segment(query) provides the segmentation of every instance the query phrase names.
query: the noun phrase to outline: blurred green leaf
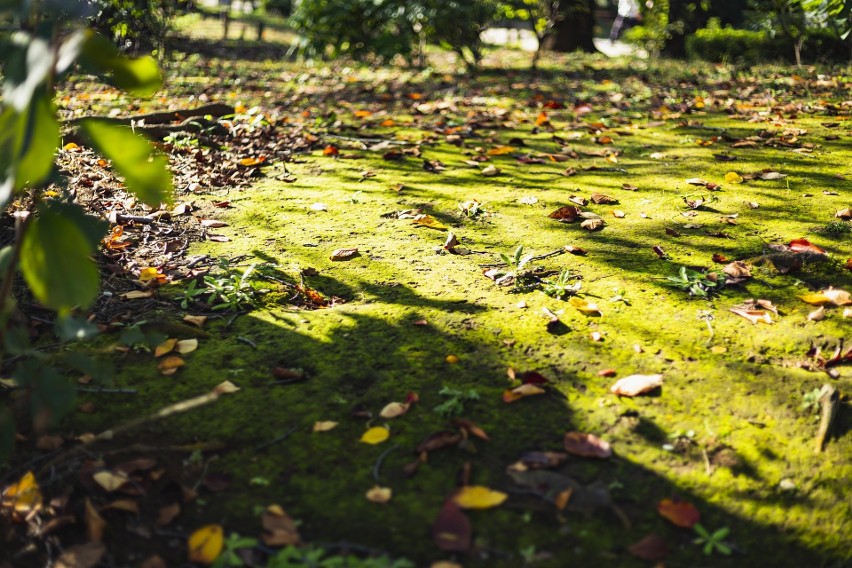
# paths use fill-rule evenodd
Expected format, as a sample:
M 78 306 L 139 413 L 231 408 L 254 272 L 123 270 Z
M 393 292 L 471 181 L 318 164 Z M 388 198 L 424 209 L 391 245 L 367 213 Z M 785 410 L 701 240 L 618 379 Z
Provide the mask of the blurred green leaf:
M 15 431 L 15 425 L 11 414 L 6 408 L 0 408 L 0 463 L 5 463 L 11 455 L 14 447 Z
M 39 302 L 63 315 L 68 314 L 75 306 L 88 306 L 94 301 L 98 293 L 99 279 L 97 268 L 89 257 L 94 248 L 90 235 L 91 229 L 81 225 L 79 219 L 61 213 L 57 208 L 45 207 L 40 210 L 26 234 L 21 247 L 21 270 L 33 294 Z
M 21 143 L 19 147 L 19 159 L 16 174 L 15 190 L 19 190 L 26 186 L 34 186 L 40 183 L 49 175 L 54 163 L 54 154 L 58 146 L 60 135 L 60 129 L 53 106 L 44 91 L 38 93 L 31 103 L 24 118 Z
M 168 160 L 164 155 L 158 154 L 147 140 L 137 135 L 128 127 L 117 125 L 106 120 L 94 119 L 81 120 L 81 126 L 97 151 L 111 160 L 118 173 L 124 177 L 127 188 L 148 205 L 155 207 L 164 201 L 170 201 L 172 196 L 172 182 L 168 167 Z
M 88 31 L 82 46 L 80 54 L 80 62 L 96 73 L 102 75 L 115 86 L 137 96 L 146 98 L 152 96 L 162 85 L 162 78 L 156 61 L 149 56 L 132 59 L 121 54 L 115 46 L 106 38 L 92 31 Z
M 61 342 L 76 341 L 82 341 L 96 336 L 99 332 L 96 325 L 84 319 L 71 316 L 63 316 L 57 318 L 54 324 L 54 329 Z

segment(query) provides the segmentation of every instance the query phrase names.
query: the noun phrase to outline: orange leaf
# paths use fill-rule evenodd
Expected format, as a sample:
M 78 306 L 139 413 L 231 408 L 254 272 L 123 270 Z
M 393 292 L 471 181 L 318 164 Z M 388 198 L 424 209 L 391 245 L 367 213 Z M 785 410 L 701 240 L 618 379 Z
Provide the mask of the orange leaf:
M 794 252 L 808 252 L 820 254 L 826 254 L 826 251 L 815 245 L 803 238 L 793 240 L 789 243 L 790 249 Z
M 543 110 L 538 116 L 535 122 L 536 126 L 540 127 L 549 124 L 549 120 L 547 115 Z
M 695 525 L 700 522 L 700 512 L 690 503 L 685 501 L 668 499 L 663 499 L 657 506 L 658 513 L 677 526 L 685 528 L 691 528 Z

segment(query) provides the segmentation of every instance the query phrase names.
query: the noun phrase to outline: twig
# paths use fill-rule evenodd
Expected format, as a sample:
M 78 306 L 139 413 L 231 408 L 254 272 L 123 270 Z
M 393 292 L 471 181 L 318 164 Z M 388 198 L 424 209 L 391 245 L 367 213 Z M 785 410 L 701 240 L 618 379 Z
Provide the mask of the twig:
M 272 440 L 259 445 L 254 448 L 253 451 L 258 451 L 264 449 L 280 442 L 286 439 L 298 429 L 298 426 L 294 426 L 285 432 L 281 435 Z
M 380 471 L 382 464 L 384 460 L 388 455 L 399 447 L 398 444 L 394 444 L 380 455 L 376 461 L 372 469 L 372 474 L 374 479 L 378 484 L 380 481 Z
M 245 344 L 250 346 L 254 349 L 257 349 L 257 344 L 251 340 L 245 337 L 241 336 L 237 336 L 236 339 L 237 341 Z
M 543 255 L 533 256 L 530 260 L 532 261 L 545 259 L 554 256 L 560 255 L 566 252 L 564 249 L 560 248 L 550 252 L 542 254 Z
M 78 387 L 75 389 L 79 392 L 88 393 L 111 394 L 137 394 L 137 389 L 121 388 L 114 388 L 92 387 Z
M 706 472 L 708 476 L 712 476 L 713 472 L 712 466 L 706 448 L 702 448 L 702 455 L 704 460 Z
M 209 255 L 200 255 L 194 259 L 185 266 L 186 269 L 191 269 L 202 262 L 210 258 Z

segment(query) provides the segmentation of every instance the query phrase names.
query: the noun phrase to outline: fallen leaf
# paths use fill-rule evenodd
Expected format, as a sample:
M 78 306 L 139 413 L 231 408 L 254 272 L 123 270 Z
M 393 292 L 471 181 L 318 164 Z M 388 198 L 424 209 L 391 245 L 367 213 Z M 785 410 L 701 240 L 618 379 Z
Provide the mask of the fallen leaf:
M 736 307 L 730 309 L 731 312 L 744 318 L 755 324 L 759 322 L 769 324 L 773 324 L 769 311 L 744 307 Z
M 388 428 L 381 426 L 376 426 L 367 430 L 360 439 L 361 442 L 373 445 L 381 443 L 387 440 L 390 435 L 390 431 Z
M 746 278 L 751 278 L 751 273 L 749 268 L 743 261 L 734 261 L 723 267 L 723 272 L 727 275 L 737 279 Z
M 217 559 L 223 549 L 224 541 L 223 527 L 217 524 L 212 524 L 201 527 L 190 535 L 188 542 L 188 553 L 189 561 L 210 566 Z
M 310 207 L 310 210 L 315 211 L 327 211 L 328 209 L 328 205 L 324 203 L 320 202 L 315 202 L 317 203 L 313 203 Z
M 196 350 L 198 346 L 198 340 L 194 338 L 183 340 L 178 341 L 175 345 L 175 351 L 180 354 L 187 354 L 192 352 Z
M 583 221 L 580 226 L 590 231 L 593 231 L 601 229 L 605 226 L 605 222 L 601 219 L 588 219 Z
M 179 368 L 185 365 L 185 362 L 180 356 L 171 355 L 170 356 L 163 358 L 160 362 L 157 367 L 161 374 L 168 376 L 175 374 Z
M 761 173 L 757 176 L 762 180 L 776 180 L 786 178 L 788 174 L 782 174 L 778 172 L 772 171 L 766 171 Z
M 335 157 L 339 155 L 339 150 L 336 146 L 332 145 L 327 145 L 323 150 L 323 154 L 324 156 Z
M 826 251 L 815 245 L 803 238 L 801 239 L 796 239 L 790 242 L 789 246 L 792 251 L 800 253 L 805 252 L 820 254 L 826 254 Z
M 731 171 L 726 174 L 724 178 L 726 183 L 741 184 L 745 180 L 737 172 Z
M 461 509 L 484 509 L 491 508 L 501 505 L 509 496 L 505 493 L 493 490 L 483 486 L 464 486 L 456 493 L 452 499 Z
M 106 526 L 106 522 L 94 506 L 90 498 L 86 497 L 84 500 L 84 519 L 86 527 L 87 539 L 92 542 L 102 542 L 104 533 Z
M 439 221 L 434 217 L 430 215 L 418 215 L 412 222 L 412 224 L 422 226 L 439 230 L 447 230 L 449 227 Z
M 491 156 L 499 156 L 503 155 L 508 154 L 514 151 L 514 147 L 506 145 L 501 146 L 497 146 L 492 148 L 487 151 L 487 154 Z
M 660 501 L 657 507 L 658 513 L 677 526 L 685 528 L 691 528 L 700 522 L 700 512 L 690 503 L 685 501 L 669 499 L 668 498 Z
M 836 306 L 843 306 L 852 304 L 852 295 L 844 290 L 830 288 L 820 291 L 821 295 L 827 298 L 830 302 Z
M 131 300 L 134 299 L 139 299 L 150 298 L 154 296 L 154 292 L 150 290 L 146 291 L 141 291 L 136 290 L 121 294 L 122 298 Z
M 266 161 L 266 156 L 259 156 L 257 157 L 249 157 L 239 160 L 239 165 L 247 167 L 256 166 L 262 164 Z
M 625 212 L 621 210 L 613 210 L 612 213 L 613 216 L 617 218 L 624 218 L 625 216 Z
M 820 306 L 820 307 L 813 311 L 808 314 L 807 319 L 810 321 L 822 321 L 825 317 L 825 310 L 824 306 Z
M 489 165 L 480 172 L 481 175 L 488 177 L 492 177 L 496 176 L 500 174 L 501 170 L 493 165 Z
M 411 404 L 398 402 L 391 402 L 384 407 L 380 413 L 380 417 L 387 419 L 395 418 L 403 415 L 408 412 Z
M 519 461 L 509 466 L 509 469 L 515 471 L 524 471 L 531 469 L 551 468 L 559 466 L 568 458 L 568 454 L 561 452 L 544 452 L 534 451 L 525 453 L 521 456 Z
M 502 397 L 504 402 L 511 403 L 526 397 L 543 394 L 547 391 L 533 384 L 523 384 L 511 390 L 505 390 Z
M 278 505 L 270 505 L 264 512 L 261 517 L 262 530 L 261 539 L 265 545 L 275 547 L 297 545 L 301 544 L 301 539 L 296 524 L 286 512 Z
M 564 206 L 551 213 L 548 217 L 554 219 L 565 222 L 571 222 L 575 221 L 581 212 L 580 208 L 573 206 Z
M 367 491 L 366 496 L 367 500 L 376 503 L 386 503 L 390 501 L 392 497 L 392 488 L 382 487 L 377 485 Z
M 631 397 L 646 393 L 662 386 L 662 374 L 656 374 L 646 375 L 636 374 L 619 379 L 611 388 L 611 392 L 618 395 Z
M 686 180 L 685 180 L 687 184 L 699 186 L 705 186 L 709 183 L 707 181 L 700 178 L 690 178 Z
M 214 388 L 212 392 L 217 395 L 226 394 L 231 394 L 239 391 L 241 389 L 228 380 L 227 380 L 219 384 Z
M 621 187 L 622 189 L 630 191 L 636 191 L 639 189 L 638 186 L 626 183 L 623 183 Z
M 107 470 L 96 472 L 92 477 L 95 482 L 107 492 L 113 492 L 118 490 L 126 484 L 129 480 L 127 473 L 119 470 L 115 472 Z
M 586 255 L 588 253 L 584 249 L 571 245 L 566 245 L 562 248 L 571 254 L 582 256 Z
M 205 227 L 210 228 L 219 228 L 228 226 L 228 223 L 219 220 L 209 219 L 200 219 L 200 224 Z
M 156 346 L 154 353 L 155 358 L 158 358 L 173 351 L 178 340 L 174 338 L 166 339 L 166 340 L 160 344 Z
M 510 366 L 507 370 L 507 374 L 510 379 L 519 381 L 525 384 L 545 384 L 551 381 L 536 371 L 529 371 L 518 373 Z
M 825 295 L 821 293 L 810 293 L 800 296 L 799 295 L 799 299 L 809 304 L 814 305 L 822 305 L 826 304 L 831 303 L 831 299 Z
M 432 434 L 415 447 L 415 451 L 419 454 L 457 445 L 462 439 L 462 435 L 456 432 L 449 431 L 445 430 Z
M 163 527 L 169 524 L 180 514 L 181 508 L 179 503 L 175 502 L 159 507 L 158 516 L 156 520 L 156 526 Z
M 445 502 L 431 528 L 432 540 L 440 550 L 447 552 L 465 552 L 471 547 L 472 528 L 469 520 L 458 505 L 451 499 Z
M 585 315 L 595 317 L 600 317 L 602 314 L 596 303 L 592 303 L 580 298 L 572 297 L 569 302 L 574 307 Z
M 36 449 L 43 451 L 54 451 L 63 445 L 65 441 L 63 437 L 58 435 L 43 435 L 38 438 L 35 445 Z
M 207 319 L 207 316 L 186 315 L 183 317 L 183 321 L 199 327 L 199 328 L 203 326 Z
M 338 422 L 332 421 L 316 421 L 313 427 L 313 432 L 326 432 L 332 430 L 338 426 Z
M 92 568 L 98 564 L 106 553 L 106 548 L 101 542 L 89 542 L 89 543 L 73 546 L 66 549 L 56 560 L 53 568 Z
M 846 208 L 836 212 L 835 216 L 836 218 L 840 218 L 845 220 L 849 220 L 852 219 L 852 209 L 848 208 Z
M 610 444 L 594 435 L 580 432 L 573 431 L 565 433 L 563 443 L 565 449 L 568 453 L 584 457 L 589 457 L 605 459 L 612 456 L 612 450 Z
M 335 261 L 348 260 L 355 257 L 359 254 L 358 248 L 341 248 L 333 251 L 330 257 L 330 260 Z
M 633 544 L 628 547 L 628 552 L 633 555 L 643 560 L 651 562 L 659 562 L 665 559 L 669 553 L 669 548 L 667 542 L 661 537 L 655 534 L 651 534 Z
M 598 193 L 593 193 L 590 197 L 591 201 L 597 204 L 611 204 L 619 202 L 614 198 L 604 194 Z
M 472 421 L 462 418 L 454 418 L 452 424 L 468 433 L 486 441 L 491 439 L 485 431 Z

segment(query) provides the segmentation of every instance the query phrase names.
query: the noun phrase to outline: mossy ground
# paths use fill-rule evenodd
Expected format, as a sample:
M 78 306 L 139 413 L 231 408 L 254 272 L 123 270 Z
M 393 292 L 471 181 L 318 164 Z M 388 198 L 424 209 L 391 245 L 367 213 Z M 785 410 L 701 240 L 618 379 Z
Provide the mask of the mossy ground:
M 807 321 L 811 307 L 796 296 L 831 285 L 852 291 L 850 273 L 841 266 L 852 256 L 850 235 L 820 232 L 849 201 L 850 109 L 806 111 L 842 102 L 844 76 L 819 91 L 816 75 L 788 70 L 742 70 L 574 57 L 548 61 L 542 74 L 492 68 L 476 78 L 383 69 L 240 62 L 241 86 L 206 79 L 203 88 L 248 103 L 288 100 L 281 114 L 319 134 L 417 141 L 431 132 L 433 141 L 422 144 L 423 158 L 443 161 L 445 172 L 426 172 L 419 157 L 392 162 L 354 142 L 329 137 L 343 156 L 304 155 L 285 166 L 298 180 L 278 181 L 283 165 L 273 165 L 255 187 L 227 195 L 234 207 L 221 216 L 231 242 L 199 244 L 192 252 L 274 263 L 295 282 L 301 269 L 315 269 L 304 284 L 344 303 L 313 311 L 293 308 L 286 289 L 268 281 L 262 307 L 245 316 L 212 320 L 199 348 L 175 377 L 160 377 L 150 356 L 131 354 L 121 361 L 117 384 L 139 389 L 134 397 L 90 395 L 99 411 L 73 416 L 64 428 L 95 432 L 204 392 L 227 378 L 242 388 L 239 393 L 142 429 L 139 439 L 159 444 L 222 442 L 206 469 L 234 476 L 229 488 L 188 505 L 171 534 L 183 534 L 212 521 L 241 534 L 258 534 L 258 507 L 279 502 L 301 525 L 303 539 L 316 543 L 350 542 L 414 560 L 419 565 L 450 557 L 433 546 L 429 528 L 466 462 L 472 463 L 472 482 L 512 493 L 501 508 L 471 513 L 477 552 L 454 557 L 464 565 L 524 566 L 521 551 L 534 547 L 538 566 L 642 566 L 625 547 L 654 531 L 671 545 L 670 566 L 838 566 L 850 560 L 852 418 L 845 404 L 825 453 L 814 454 L 817 415 L 800 409 L 803 394 L 828 381 L 848 391 L 852 374 L 841 365 L 839 379 L 795 368 L 812 344 L 834 345 L 850 332 L 837 307 L 822 321 Z M 573 430 L 595 433 L 612 443 L 616 456 L 604 462 L 572 457 L 559 471 L 586 484 L 602 480 L 631 525 L 606 509 L 587 515 L 564 511 L 518 491 L 504 470 L 526 450 L 561 450 L 563 433 Z M 483 276 L 483 267 L 519 246 L 540 255 L 570 244 L 585 249 L 587 256 L 564 254 L 533 263 L 551 270 L 571 269 L 582 277 L 581 297 L 598 304 L 603 316 L 591 317 L 540 292 L 515 293 Z M 438 450 L 410 480 L 402 473 L 419 441 L 448 426 L 433 410 L 443 386 L 478 390 L 481 400 L 467 404 L 463 415 L 490 433 L 491 442 L 475 441 L 476 451 Z M 715 253 L 751 264 L 754 278 L 707 301 L 665 285 L 681 266 L 712 267 Z M 673 527 L 655 511 L 658 501 L 675 495 L 697 504 L 706 528 L 730 527 L 735 555 L 705 557 L 688 530 Z M 804 236 L 828 251 L 831 259 L 784 276 L 761 258 L 768 243 L 785 243 Z M 806 129 L 802 139 L 819 145 L 810 155 L 769 147 L 734 149 L 722 139 L 706 147 L 696 143 L 723 132 L 739 138 L 788 127 Z M 391 440 L 375 447 L 358 442 L 366 422 L 350 415 L 355 406 L 377 411 L 417 391 L 421 400 L 407 415 L 390 421 Z M 588 197 L 595 191 L 618 198 L 618 205 L 587 205 L 607 221 L 604 230 L 592 232 L 547 218 L 573 195 Z M 597 375 L 608 367 L 619 374 L 662 373 L 665 386 L 656 396 L 626 399 L 608 393 L 612 380 Z M 507 404 L 501 400 L 509 368 L 539 371 L 555 383 L 548 394 Z M 558 152 L 557 135 L 576 150 L 620 149 L 616 164 L 594 156 L 558 163 L 520 164 L 516 155 Z M 420 208 L 448 226 L 474 254 L 459 257 L 441 250 L 447 233 L 382 214 Z M 752 324 L 728 310 L 749 298 L 768 298 L 781 312 L 772 325 Z M 484 164 L 501 168 L 500 176 L 485 177 L 464 162 L 516 137 L 526 144 Z M 392 445 L 379 474 L 395 496 L 383 506 L 366 500 L 377 458 Z M 751 173 L 769 168 L 789 175 L 783 180 L 724 183 L 725 172 Z M 567 128 L 576 121 L 606 121 L 613 146 L 596 145 L 587 130 Z M 274 366 L 305 368 L 309 380 L 272 387 Z M 554 130 L 534 127 L 542 103 L 552 99 L 568 104 L 567 110 L 545 110 Z M 129 538 L 120 563 L 142 557 L 151 544 Z M 751 104 L 758 122 L 733 119 L 723 110 Z M 487 213 L 468 219 L 458 204 L 471 198 L 482 202 Z M 347 261 L 330 261 L 333 249 L 357 246 L 361 255 Z M 551 334 L 541 308 L 558 312 L 565 327 Z M 712 199 L 689 218 L 683 195 Z M 175 94 L 192 92 L 194 83 L 187 75 L 171 80 Z M 717 192 L 687 184 L 693 176 L 723 185 Z M 184 464 L 185 482 L 194 483 L 202 473 L 199 464 Z M 419 101 L 446 105 L 428 115 L 412 111 Z M 310 432 L 319 419 L 341 423 L 329 433 Z M 461 148 L 444 141 L 448 127 L 464 136 Z M 222 191 L 209 196 L 178 196 L 199 203 L 222 199 Z M 593 113 L 577 118 L 572 106 L 588 101 Z M 156 546 L 175 559 L 184 552 L 163 542 Z M 720 163 L 712 155 L 724 152 L 738 160 Z M 257 450 L 294 427 L 286 440 Z M 706 109 L 694 108 L 696 95 L 709 100 Z M 692 430 L 694 443 L 671 435 Z M 784 478 L 796 484 L 793 491 L 778 488 Z M 661 245 L 671 259 L 660 259 L 653 248 Z M 589 164 L 623 171 L 581 170 Z M 737 213 L 736 226 L 719 220 Z M 571 165 L 578 175 L 561 175 Z

